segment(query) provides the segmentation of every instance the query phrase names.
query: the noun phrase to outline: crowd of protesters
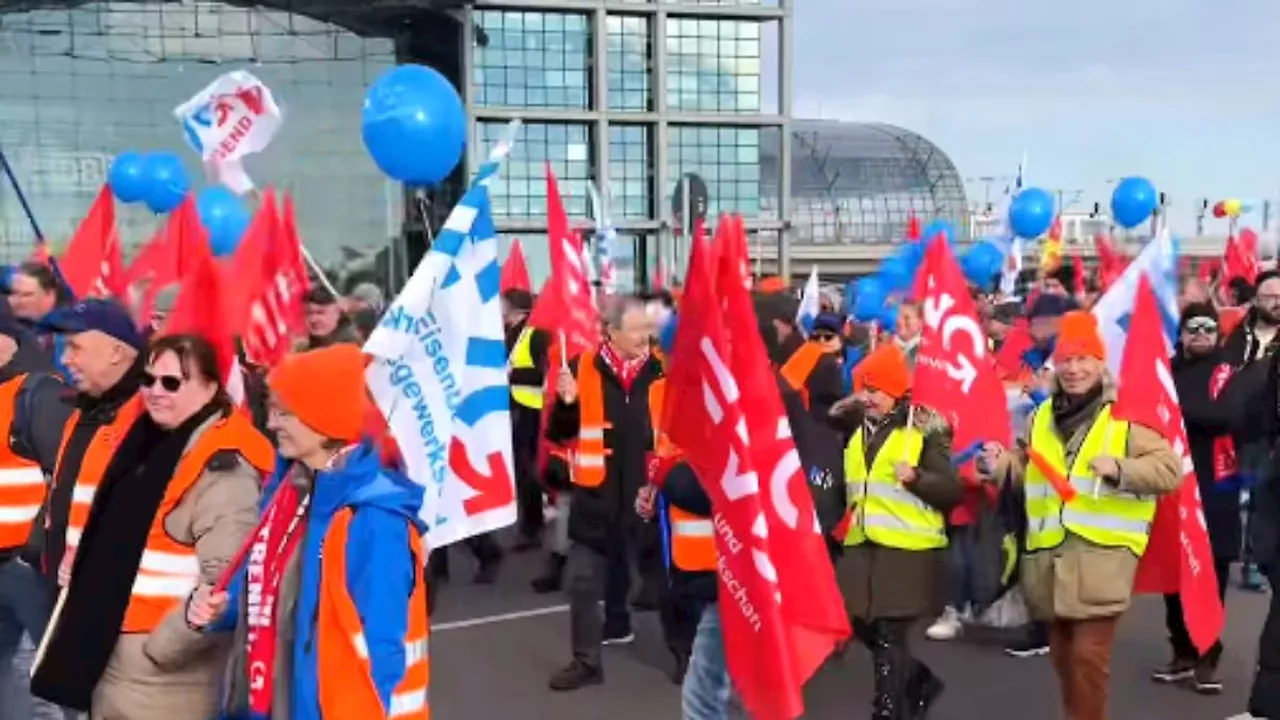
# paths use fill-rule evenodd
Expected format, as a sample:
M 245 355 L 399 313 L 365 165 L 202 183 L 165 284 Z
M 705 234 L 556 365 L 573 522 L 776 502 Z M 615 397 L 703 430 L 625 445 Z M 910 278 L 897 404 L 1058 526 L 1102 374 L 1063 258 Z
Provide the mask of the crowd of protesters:
M 29 262 L 7 278 L 8 307 L 0 306 L 0 419 L 8 439 L 0 453 L 0 720 L 88 713 L 90 718 L 428 718 L 428 592 L 450 579 L 447 550 L 422 547 L 421 489 L 406 478 L 380 423 L 371 422 L 359 344 L 374 328 L 386 302 L 381 289 L 366 282 L 343 298 L 320 286 L 306 296 L 306 338 L 270 372 L 244 364 L 247 411 L 237 409 L 207 338 L 163 332 L 164 301 L 144 328 L 113 300 L 66 301 L 50 268 Z M 955 641 L 969 624 L 990 623 L 990 556 L 980 538 L 987 517 L 1010 518 L 1020 583 L 998 578 L 1022 607 L 1011 655 L 1051 655 L 1068 718 L 1103 720 L 1115 627 L 1131 601 L 1134 571 L 1147 542 L 1155 500 L 1181 483 L 1181 460 L 1153 429 L 1110 418 L 1116 387 L 1090 306 L 1097 296 L 1063 271 L 1040 279 L 1027 301 L 974 293 L 993 351 L 1024 321 L 1033 343 L 1004 377 L 1018 440 L 1012 448 L 987 443 L 972 463 L 957 466 L 947 424 L 927 408 L 911 408 L 912 371 L 923 330 L 919 308 L 902 303 L 892 328 L 851 323 L 831 296 L 808 327 L 800 327 L 797 298 L 776 278 L 757 283 L 756 313 L 856 638 L 872 656 L 872 719 L 925 719 L 946 683 L 911 651 L 913 628 L 922 620 L 932 641 Z M 561 692 L 605 682 L 603 646 L 634 641 L 634 612 L 659 612 L 687 720 L 725 719 L 734 697 L 719 629 L 713 508 L 695 473 L 658 431 L 665 388 L 662 340 L 680 309 L 672 293 L 611 297 L 602 308 L 603 340 L 596 349 L 557 364 L 548 333 L 526 326 L 534 297 L 512 290 L 504 295 L 519 521 L 509 548 L 492 533 L 462 543 L 478 561 L 474 583 L 495 583 L 507 553 L 546 553 L 534 592 L 567 594 L 570 607 L 569 662 L 548 679 Z M 1270 478 L 1280 395 L 1280 273 L 1269 270 L 1220 301 L 1193 281 L 1185 285 L 1174 369 L 1222 593 L 1238 561 L 1240 586 L 1260 591 L 1274 581 L 1280 502 Z M 1200 654 L 1190 642 L 1177 595 L 1166 597 L 1172 661 L 1152 671 L 1152 680 L 1217 694 L 1221 644 Z M 1280 615 L 1274 601 L 1262 636 L 1250 712 L 1280 718 Z M 1067 474 L 1100 477 L 1104 491 L 1074 505 L 1063 503 L 1029 453 L 1055 458 Z M 1223 492 L 1215 476 L 1215 444 L 1229 436 L 1257 480 L 1249 488 Z M 31 677 L 15 661 L 24 637 L 35 647 Z M 1235 373 L 1222 388 L 1214 378 L 1223 364 Z

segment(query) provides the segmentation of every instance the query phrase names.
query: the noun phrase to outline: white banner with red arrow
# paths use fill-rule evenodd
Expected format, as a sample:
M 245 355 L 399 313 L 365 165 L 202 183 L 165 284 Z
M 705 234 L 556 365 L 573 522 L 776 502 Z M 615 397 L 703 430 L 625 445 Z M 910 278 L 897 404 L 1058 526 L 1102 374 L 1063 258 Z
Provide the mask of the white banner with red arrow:
M 506 141 L 494 151 L 449 217 L 403 291 L 393 301 L 363 349 L 375 358 L 366 372 L 367 385 L 400 448 L 409 477 L 426 488 L 420 516 L 428 526 L 427 541 L 432 549 L 513 524 L 516 519 L 508 366 L 499 294 L 498 240 L 491 212 L 488 186 L 496 176 L 511 143 Z

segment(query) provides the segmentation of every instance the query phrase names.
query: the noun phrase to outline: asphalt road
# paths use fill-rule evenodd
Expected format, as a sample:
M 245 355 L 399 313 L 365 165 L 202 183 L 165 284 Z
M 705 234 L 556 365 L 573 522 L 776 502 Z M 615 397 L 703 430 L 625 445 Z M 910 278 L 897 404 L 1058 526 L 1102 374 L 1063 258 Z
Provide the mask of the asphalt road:
M 469 584 L 472 567 L 468 554 L 460 548 L 452 550 L 453 580 L 443 588 L 433 623 L 432 654 L 432 715 L 443 720 L 483 720 L 502 718 L 532 720 L 679 720 L 679 690 L 667 678 L 668 659 L 654 614 L 636 616 L 637 640 L 634 645 L 605 649 L 606 684 L 571 693 L 554 693 L 547 688 L 547 678 L 569 660 L 568 620 L 563 597 L 534 595 L 527 584 L 540 568 L 540 555 L 509 556 L 497 585 L 481 587 Z M 1149 671 L 1169 659 L 1160 598 L 1141 597 L 1123 620 L 1112 667 L 1111 720 L 1221 720 L 1242 717 L 1256 653 L 1256 638 L 1266 613 L 1268 596 L 1234 591 L 1228 595 L 1228 625 L 1223 637 L 1227 648 L 1220 672 L 1226 689 L 1220 697 L 1201 697 L 1186 689 L 1158 686 L 1149 681 Z M 931 643 L 921 633 L 915 649 L 948 684 L 930 720 L 1046 720 L 1059 717 L 1057 684 L 1048 658 L 1012 659 L 1002 653 L 998 638 L 986 633 L 947 643 Z M 868 717 L 872 675 L 866 652 L 855 646 L 844 658 L 831 661 L 806 687 L 807 718 L 814 720 L 848 720 Z

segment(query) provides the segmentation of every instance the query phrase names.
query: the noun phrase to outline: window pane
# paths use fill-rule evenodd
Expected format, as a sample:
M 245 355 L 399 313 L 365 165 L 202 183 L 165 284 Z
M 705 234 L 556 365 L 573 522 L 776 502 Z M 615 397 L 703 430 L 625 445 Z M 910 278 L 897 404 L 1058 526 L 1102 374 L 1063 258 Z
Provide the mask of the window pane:
M 517 11 L 485 10 L 475 14 L 477 24 L 488 38 L 488 44 L 475 46 L 474 89 L 477 104 L 484 106 L 587 109 L 590 103 L 591 43 L 589 24 L 585 15 L 575 14 Z

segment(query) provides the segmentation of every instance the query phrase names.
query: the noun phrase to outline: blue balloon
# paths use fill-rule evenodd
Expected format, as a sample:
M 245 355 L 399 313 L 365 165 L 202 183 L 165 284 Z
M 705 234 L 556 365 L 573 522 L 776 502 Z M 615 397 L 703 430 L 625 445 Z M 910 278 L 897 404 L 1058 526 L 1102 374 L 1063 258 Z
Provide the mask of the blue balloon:
M 212 253 L 216 258 L 233 253 L 238 246 L 250 222 L 250 215 L 238 196 L 228 189 L 220 185 L 203 188 L 196 194 L 196 207 L 202 225 L 208 233 Z
M 883 279 L 874 275 L 857 280 L 851 311 L 855 319 L 860 322 L 869 322 L 878 319 L 887 299 L 887 291 L 883 284 Z
M 141 201 L 145 198 L 147 186 L 144 164 L 144 156 L 137 152 L 127 151 L 117 155 L 110 166 L 108 173 L 108 183 L 115 197 L 125 203 L 135 203 Z
M 959 238 L 957 230 L 954 224 L 946 220 L 939 219 L 931 222 L 923 228 L 921 236 L 923 240 L 927 242 L 933 239 L 937 234 L 943 234 L 946 238 L 949 245 L 953 245 L 957 242 Z
M 438 71 L 424 66 L 408 64 L 393 68 L 382 74 L 368 90 L 362 112 L 362 139 L 379 170 L 396 180 L 412 186 L 432 186 L 448 177 L 462 159 L 466 143 L 468 125 L 463 103 L 456 88 Z
M 890 293 L 903 291 L 910 286 L 915 276 L 915 269 L 910 262 L 910 258 L 900 254 L 891 256 L 882 261 L 878 274 L 884 288 Z
M 965 253 L 960 263 L 962 271 L 967 281 L 984 290 L 990 289 L 992 283 L 1002 271 L 1005 259 L 1005 254 L 1001 247 L 989 241 L 982 241 L 972 246 L 969 251 Z
M 1009 211 L 1009 224 L 1015 236 L 1025 239 L 1036 239 L 1049 230 L 1052 224 L 1055 212 L 1053 196 L 1046 190 L 1038 188 L 1027 188 L 1018 193 L 1012 200 Z
M 148 208 L 156 214 L 168 213 L 179 206 L 190 190 L 190 181 L 179 157 L 174 153 L 165 151 L 148 154 L 144 159 L 143 166 L 147 184 L 144 200 Z
M 1156 188 L 1148 179 L 1140 177 L 1128 177 L 1121 180 L 1113 192 L 1111 203 L 1112 215 L 1115 222 L 1126 229 L 1133 228 L 1148 220 L 1157 208 L 1159 200 Z

